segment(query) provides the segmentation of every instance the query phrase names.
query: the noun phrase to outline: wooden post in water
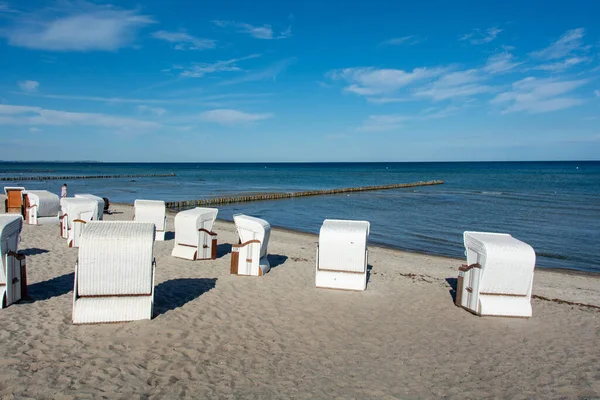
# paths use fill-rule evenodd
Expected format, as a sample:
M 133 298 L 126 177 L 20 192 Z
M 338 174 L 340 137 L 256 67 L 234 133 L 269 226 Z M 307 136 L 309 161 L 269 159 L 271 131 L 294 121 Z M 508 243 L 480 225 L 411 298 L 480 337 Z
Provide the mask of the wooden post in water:
M 193 200 L 166 202 L 166 208 L 182 208 L 202 206 L 210 206 L 244 202 L 284 199 L 296 197 L 302 197 L 337 194 L 352 192 L 359 192 L 384 190 L 444 184 L 444 180 L 424 181 L 402 184 L 396 184 L 348 188 L 330 189 L 309 191 L 295 192 L 265 193 L 252 195 L 232 197 L 227 197 Z

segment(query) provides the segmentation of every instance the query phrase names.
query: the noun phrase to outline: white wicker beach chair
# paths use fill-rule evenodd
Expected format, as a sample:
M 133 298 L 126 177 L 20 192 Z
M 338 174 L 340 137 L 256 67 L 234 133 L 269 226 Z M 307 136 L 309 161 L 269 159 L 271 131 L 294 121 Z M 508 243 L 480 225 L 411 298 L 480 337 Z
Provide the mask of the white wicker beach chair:
M 26 189 L 23 187 L 4 187 L 4 192 L 7 197 L 5 207 L 6 213 L 10 213 L 23 214 L 23 191 Z
M 92 199 L 84 198 L 63 198 L 60 200 L 61 208 L 61 214 L 60 218 L 61 224 L 61 233 L 62 237 L 67 238 L 68 246 L 71 247 L 79 247 L 79 239 L 85 225 L 96 218 L 97 212 L 98 202 Z
M 467 264 L 460 267 L 456 293 L 456 305 L 460 306 L 477 315 L 484 316 L 530 317 L 532 313 L 531 301 L 532 287 L 536 255 L 531 246 L 514 238 L 508 234 L 477 232 L 464 232 L 464 242 L 466 250 Z
M 94 200 L 98 202 L 98 211 L 96 216 L 93 220 L 99 221 L 103 220 L 103 217 L 105 205 L 104 199 L 101 197 L 90 194 L 75 194 L 74 197 L 77 198 L 85 198 Z
M 366 289 L 368 257 L 367 242 L 370 231 L 370 223 L 366 221 L 334 220 L 324 220 L 320 231 L 317 249 L 316 274 L 315 281 L 318 288 L 326 288 L 361 291 Z
M 26 190 L 24 194 L 25 220 L 26 223 L 34 225 L 51 224 L 56 224 L 59 222 L 60 202 L 58 195 L 45 190 Z
M 174 219 L 175 233 L 175 244 L 172 252 L 172 256 L 191 260 L 197 260 L 216 259 L 217 241 L 217 234 L 211 231 L 218 213 L 218 209 L 214 208 L 202 208 L 198 207 L 193 209 L 182 211 L 177 214 Z
M 102 222 L 92 221 L 86 227 L 81 237 L 78 259 L 75 268 L 75 277 L 73 307 L 73 324 L 84 324 L 134 321 L 132 320 L 152 319 L 154 294 L 155 261 L 153 257 L 153 251 L 155 227 L 152 223 L 118 221 Z
M 23 222 L 22 216 L 18 215 L 0 215 L 0 308 L 6 307 L 20 300 L 26 294 L 26 285 L 25 256 L 17 252 L 19 239 Z
M 236 213 L 233 217 L 241 243 L 232 245 L 231 269 L 230 270 L 231 274 L 244 275 L 261 276 L 267 273 L 270 269 L 270 265 L 267 256 L 267 249 L 270 236 L 271 227 L 267 221 L 257 218 Z
M 150 222 L 155 224 L 156 232 L 156 236 L 155 240 L 164 242 L 166 225 L 166 207 L 164 201 L 146 200 L 135 200 L 134 205 L 134 211 L 135 213 L 134 220 L 138 222 Z

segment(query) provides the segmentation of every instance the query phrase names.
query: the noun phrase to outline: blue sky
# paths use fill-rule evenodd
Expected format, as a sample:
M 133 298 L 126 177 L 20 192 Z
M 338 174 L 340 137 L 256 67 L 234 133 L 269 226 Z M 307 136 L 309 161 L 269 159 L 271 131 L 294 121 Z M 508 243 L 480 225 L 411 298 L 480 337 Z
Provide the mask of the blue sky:
M 188 161 L 192 162 L 245 161 L 443 161 L 476 160 L 577 160 L 600 158 L 600 1 L 360 1 L 159 1 L 72 1 L 0 0 L 0 160 Z

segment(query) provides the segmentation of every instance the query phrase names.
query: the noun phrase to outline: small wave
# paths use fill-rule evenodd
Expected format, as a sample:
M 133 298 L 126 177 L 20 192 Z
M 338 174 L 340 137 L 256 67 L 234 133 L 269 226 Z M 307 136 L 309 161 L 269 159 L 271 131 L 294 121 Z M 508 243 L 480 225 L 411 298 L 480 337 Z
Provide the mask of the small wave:
M 540 257 L 544 257 L 553 259 L 566 260 L 574 260 L 571 257 L 563 255 L 550 253 L 538 253 L 537 255 Z
M 500 195 L 504 194 L 503 192 L 487 191 L 481 191 L 480 194 L 489 195 Z

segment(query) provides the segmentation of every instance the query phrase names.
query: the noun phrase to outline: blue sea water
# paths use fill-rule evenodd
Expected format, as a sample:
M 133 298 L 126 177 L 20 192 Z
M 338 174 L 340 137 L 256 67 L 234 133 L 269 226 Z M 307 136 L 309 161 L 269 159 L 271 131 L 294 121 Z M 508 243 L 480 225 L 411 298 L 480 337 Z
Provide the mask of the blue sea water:
M 93 193 L 116 202 L 132 202 L 137 198 L 176 201 L 263 192 L 283 192 L 402 183 L 440 179 L 446 181 L 443 185 L 424 187 L 234 204 L 220 207 L 219 218 L 231 220 L 234 213 L 241 212 L 267 219 L 272 225 L 317 233 L 324 218 L 363 219 L 371 222 L 370 242 L 414 252 L 463 258 L 462 232 L 466 230 L 474 230 L 509 233 L 533 246 L 537 252 L 537 267 L 560 268 L 600 273 L 600 258 L 598 254 L 600 235 L 600 162 L 468 162 L 446 163 L 268 163 L 264 164 L 122 163 L 0 163 L 0 176 L 48 176 L 176 173 L 176 177 L 29 181 L 2 182 L 7 186 L 17 185 L 32 189 L 46 189 L 59 194 L 62 183 L 68 183 L 69 193 Z

